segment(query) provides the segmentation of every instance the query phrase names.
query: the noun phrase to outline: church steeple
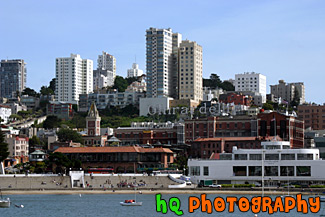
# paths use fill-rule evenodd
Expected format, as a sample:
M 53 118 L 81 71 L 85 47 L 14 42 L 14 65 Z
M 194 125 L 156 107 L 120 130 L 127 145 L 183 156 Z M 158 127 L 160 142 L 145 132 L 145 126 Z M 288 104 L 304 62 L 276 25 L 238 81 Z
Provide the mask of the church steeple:
M 93 102 L 89 110 L 88 115 L 86 118 L 87 130 L 88 137 L 89 136 L 99 136 L 100 134 L 100 123 L 101 119 L 99 115 L 99 113 L 96 106 L 94 102 Z

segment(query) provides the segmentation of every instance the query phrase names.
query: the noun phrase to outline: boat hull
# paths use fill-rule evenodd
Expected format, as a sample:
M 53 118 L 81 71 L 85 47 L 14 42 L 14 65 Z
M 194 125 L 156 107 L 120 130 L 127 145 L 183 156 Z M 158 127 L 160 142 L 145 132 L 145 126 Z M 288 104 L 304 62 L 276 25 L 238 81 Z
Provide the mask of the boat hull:
M 0 208 L 9 208 L 10 206 L 10 201 L 8 200 L 0 200 Z
M 125 206 L 142 206 L 142 202 L 134 202 L 130 203 L 120 202 L 120 205 Z

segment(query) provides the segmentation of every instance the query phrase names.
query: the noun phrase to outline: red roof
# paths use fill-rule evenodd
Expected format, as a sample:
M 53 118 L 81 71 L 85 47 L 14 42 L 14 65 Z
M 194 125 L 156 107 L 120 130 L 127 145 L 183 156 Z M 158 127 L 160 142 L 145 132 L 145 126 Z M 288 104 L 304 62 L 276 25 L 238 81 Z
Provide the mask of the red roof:
M 69 153 L 133 153 L 131 152 L 144 153 L 148 152 L 155 153 L 173 153 L 170 149 L 166 148 L 144 148 L 132 146 L 128 146 L 124 147 L 60 147 L 54 152 Z

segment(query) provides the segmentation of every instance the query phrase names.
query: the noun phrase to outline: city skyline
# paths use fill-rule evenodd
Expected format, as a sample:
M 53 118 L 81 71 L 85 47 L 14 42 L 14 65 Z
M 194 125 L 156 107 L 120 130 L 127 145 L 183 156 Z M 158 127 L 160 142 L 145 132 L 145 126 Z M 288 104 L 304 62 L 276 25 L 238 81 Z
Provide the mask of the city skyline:
M 6 34 L 1 34 L 2 43 L 0 55 L 0 59 L 24 59 L 27 64 L 27 86 L 38 91 L 42 85 L 48 85 L 51 79 L 55 77 L 55 58 L 68 56 L 72 53 L 79 54 L 84 58 L 96 61 L 99 54 L 104 51 L 116 57 L 117 74 L 126 77 L 127 69 L 131 68 L 135 55 L 140 68 L 146 72 L 145 63 L 145 30 L 151 27 L 158 28 L 172 28 L 173 32 L 178 32 L 190 40 L 195 41 L 203 47 L 203 77 L 207 78 L 212 73 L 217 73 L 223 79 L 235 78 L 235 74 L 253 71 L 267 76 L 267 92 L 270 92 L 269 85 L 276 84 L 282 79 L 288 82 L 304 82 L 306 87 L 306 101 L 320 103 L 325 102 L 318 93 L 324 91 L 321 77 L 325 68 L 322 60 L 325 53 L 325 36 L 324 12 L 325 3 L 318 1 L 251 1 L 247 2 L 233 1 L 207 1 L 203 2 L 185 1 L 174 2 L 170 1 L 150 3 L 146 1 L 126 1 L 125 3 L 97 1 L 85 5 L 86 1 L 70 2 L 65 2 L 62 8 L 63 1 L 49 2 L 35 1 L 19 2 L 20 7 L 16 7 L 19 1 L 1 2 L 0 17 L 3 22 L 3 29 L 7 30 Z M 178 13 L 180 8 L 185 11 L 196 10 L 196 17 Z M 164 12 L 156 16 L 156 8 Z

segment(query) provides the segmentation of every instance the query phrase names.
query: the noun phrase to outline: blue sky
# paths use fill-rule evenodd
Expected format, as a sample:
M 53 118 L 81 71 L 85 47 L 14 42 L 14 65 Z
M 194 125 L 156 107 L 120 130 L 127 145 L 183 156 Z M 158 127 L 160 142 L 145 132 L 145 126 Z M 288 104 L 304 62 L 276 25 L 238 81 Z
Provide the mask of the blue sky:
M 306 82 L 306 101 L 321 103 L 325 102 L 322 94 L 325 90 L 324 80 L 325 76 L 325 1 L 319 0 L 246 0 L 224 0 L 178 1 L 126 0 L 115 1 L 105 0 L 64 0 L 49 1 L 39 0 L 12 1 L 0 1 L 0 18 L 1 22 L 0 39 L 0 59 L 14 59 L 21 58 L 26 60 L 28 73 L 27 80 L 27 86 L 38 90 L 43 85 L 48 85 L 49 81 L 55 76 L 55 57 L 68 57 L 72 53 L 78 53 L 83 58 L 92 59 L 96 67 L 98 55 L 105 51 L 115 56 L 117 60 L 117 74 L 126 76 L 126 70 L 131 67 L 136 54 L 137 61 L 141 69 L 145 70 L 145 30 L 150 27 L 165 28 L 171 27 L 174 32 L 182 33 L 184 39 L 194 40 L 203 46 L 203 65 L 204 77 L 208 77 L 212 73 L 217 73 L 223 79 L 234 78 L 235 73 L 249 72 L 253 71 L 267 76 L 267 86 L 277 83 L 280 78 L 288 82 Z

